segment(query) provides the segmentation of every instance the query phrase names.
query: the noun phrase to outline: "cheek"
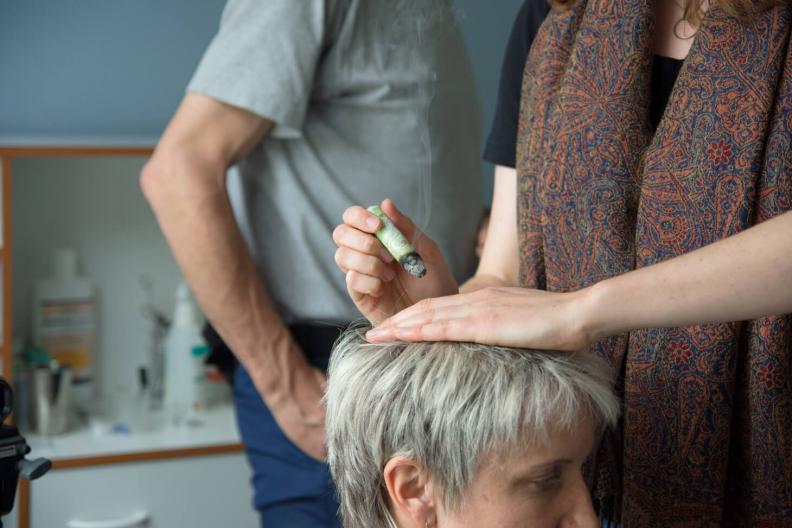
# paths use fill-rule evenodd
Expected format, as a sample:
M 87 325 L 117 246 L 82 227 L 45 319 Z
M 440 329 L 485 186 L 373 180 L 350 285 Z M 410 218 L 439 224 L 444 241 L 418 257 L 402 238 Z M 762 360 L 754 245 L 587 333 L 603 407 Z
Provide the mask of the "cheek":
M 552 501 L 542 500 L 529 496 L 508 496 L 501 494 L 481 493 L 469 496 L 462 511 L 438 515 L 438 528 L 476 528 L 487 527 L 510 528 L 555 528 L 561 520 L 555 514 Z

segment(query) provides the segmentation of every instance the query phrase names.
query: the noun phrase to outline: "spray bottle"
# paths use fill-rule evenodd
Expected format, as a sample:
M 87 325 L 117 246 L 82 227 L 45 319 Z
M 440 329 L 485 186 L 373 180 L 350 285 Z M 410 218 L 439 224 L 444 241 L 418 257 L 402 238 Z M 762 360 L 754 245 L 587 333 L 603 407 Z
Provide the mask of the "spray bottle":
M 186 282 L 182 282 L 177 289 L 176 302 L 173 319 L 163 343 L 165 363 L 164 408 L 176 421 L 180 421 L 186 417 L 204 408 L 204 392 L 203 388 L 205 373 L 204 361 L 208 348 L 201 335 L 201 331 L 189 288 Z

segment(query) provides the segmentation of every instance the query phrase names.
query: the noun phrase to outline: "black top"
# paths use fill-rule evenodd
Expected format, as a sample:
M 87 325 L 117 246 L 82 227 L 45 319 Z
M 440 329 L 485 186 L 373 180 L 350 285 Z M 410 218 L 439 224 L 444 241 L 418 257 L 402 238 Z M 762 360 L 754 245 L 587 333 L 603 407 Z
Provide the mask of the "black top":
M 515 167 L 516 144 L 523 74 L 526 60 L 532 43 L 541 25 L 550 10 L 546 0 L 525 0 L 516 18 L 503 60 L 497 105 L 492 126 L 483 154 L 484 160 L 497 165 Z M 652 74 L 651 89 L 650 116 L 653 128 L 657 127 L 666 106 L 683 61 L 666 57 L 655 56 Z

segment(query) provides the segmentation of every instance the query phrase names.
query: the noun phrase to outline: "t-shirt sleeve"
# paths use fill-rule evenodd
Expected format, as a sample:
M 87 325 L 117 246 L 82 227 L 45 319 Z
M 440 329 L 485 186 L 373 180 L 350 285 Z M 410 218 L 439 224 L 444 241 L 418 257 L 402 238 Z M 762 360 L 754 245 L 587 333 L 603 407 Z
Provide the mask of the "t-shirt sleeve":
M 497 165 L 515 168 L 517 135 L 524 67 L 530 48 L 537 33 L 549 10 L 547 0 L 525 0 L 516 18 L 503 60 L 498 96 L 493 123 L 485 147 L 483 156 L 484 160 Z
M 188 91 L 203 94 L 221 102 L 250 111 L 275 123 L 270 135 L 284 139 L 299 137 L 311 95 L 314 77 L 324 44 L 327 1 L 320 0 L 229 0 L 223 12 L 219 30 L 206 51 L 188 86 Z

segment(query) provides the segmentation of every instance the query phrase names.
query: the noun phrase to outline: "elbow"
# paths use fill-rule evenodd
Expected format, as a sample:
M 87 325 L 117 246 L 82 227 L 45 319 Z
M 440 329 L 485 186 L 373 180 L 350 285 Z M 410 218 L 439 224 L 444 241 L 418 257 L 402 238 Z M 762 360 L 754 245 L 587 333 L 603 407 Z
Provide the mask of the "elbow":
M 225 175 L 226 169 L 221 163 L 191 155 L 187 150 L 170 148 L 163 149 L 158 147 L 151 159 L 144 166 L 140 174 L 139 183 L 144 196 L 156 213 L 163 208 L 182 203 L 186 200 L 193 200 L 207 194 L 216 192 L 225 189 Z
M 155 158 L 151 158 L 145 164 L 140 174 L 139 183 L 144 196 L 149 203 L 153 206 L 156 201 L 157 194 L 161 189 L 160 181 L 164 178 L 161 177 L 161 169 L 158 162 Z

